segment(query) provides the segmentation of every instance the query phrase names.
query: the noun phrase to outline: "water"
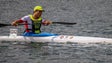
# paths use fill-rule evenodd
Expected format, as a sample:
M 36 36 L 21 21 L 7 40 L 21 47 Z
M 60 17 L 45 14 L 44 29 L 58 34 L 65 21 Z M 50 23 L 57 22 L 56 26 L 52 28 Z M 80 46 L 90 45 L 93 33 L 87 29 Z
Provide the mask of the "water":
M 34 0 L 36 1 L 28 0 L 0 0 L 0 23 L 10 23 L 14 20 L 18 19 L 24 16 L 25 15 L 31 14 L 33 10 L 33 7 L 37 5 L 41 5 L 44 7 L 45 11 L 43 14 L 43 18 L 50 19 L 48 20 L 54 21 L 71 22 L 75 22 L 78 24 L 74 25 L 67 25 L 53 24 L 49 26 L 42 26 L 42 31 L 44 31 L 54 33 L 70 35 L 87 36 L 103 37 L 108 38 L 112 38 L 112 7 L 112 1 L 110 0 Z M 35 43 L 35 44 L 30 43 L 26 43 L 22 42 L 21 43 L 15 42 L 0 42 L 0 63 L 111 63 L 112 61 L 112 44 L 54 44 L 50 43 L 46 44 L 39 44 Z M 8 35 L 10 27 L 11 28 L 15 28 L 19 29 L 19 35 L 22 34 L 24 28 L 21 26 L 16 27 L 8 26 L 9 27 L 4 27 L 0 28 L 0 35 Z
M 33 44 L 29 44 L 25 43 L 27 44 L 7 44 L 0 46 L 0 63 L 75 63 L 73 62 L 78 63 L 111 63 L 112 61 L 112 44 L 53 44 L 51 45 L 48 44 L 44 45 L 46 44 L 39 45 L 41 44 L 36 44 L 36 43 L 32 45 Z

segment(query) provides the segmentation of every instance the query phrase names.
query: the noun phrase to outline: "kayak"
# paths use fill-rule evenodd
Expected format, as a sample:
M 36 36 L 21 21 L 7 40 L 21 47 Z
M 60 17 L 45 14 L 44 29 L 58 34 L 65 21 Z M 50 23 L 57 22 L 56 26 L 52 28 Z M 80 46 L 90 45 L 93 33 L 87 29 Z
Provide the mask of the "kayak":
M 0 36 L 0 41 L 15 41 L 20 42 L 18 41 L 25 42 L 42 42 L 43 43 L 50 42 L 65 43 L 69 42 L 72 43 L 112 43 L 112 38 L 108 38 L 94 37 L 79 36 L 69 35 L 60 35 L 51 33 L 43 32 L 39 34 L 38 34 L 35 36 L 22 36 L 24 35 L 19 36 L 17 35 L 17 31 L 18 30 L 14 29 L 10 31 L 10 35 L 8 36 Z
M 53 36 L 39 37 L 33 37 L 19 36 L 14 37 L 16 36 L 0 36 L 0 41 L 16 41 L 29 42 L 44 42 L 42 43 L 49 42 L 58 42 L 65 43 L 69 42 L 76 43 L 112 43 L 112 39 L 106 38 L 92 37 L 78 36 L 73 36 L 63 35 L 59 35 L 57 36 Z

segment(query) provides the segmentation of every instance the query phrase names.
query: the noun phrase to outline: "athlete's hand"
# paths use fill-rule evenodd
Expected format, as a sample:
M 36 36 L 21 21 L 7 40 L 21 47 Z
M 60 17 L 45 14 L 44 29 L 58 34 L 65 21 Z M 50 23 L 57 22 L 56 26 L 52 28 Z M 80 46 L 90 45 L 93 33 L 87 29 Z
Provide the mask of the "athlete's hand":
M 45 20 L 43 23 L 43 25 L 48 25 L 52 24 L 52 22 L 48 20 Z
M 18 23 L 15 21 L 10 24 L 13 26 L 18 26 Z

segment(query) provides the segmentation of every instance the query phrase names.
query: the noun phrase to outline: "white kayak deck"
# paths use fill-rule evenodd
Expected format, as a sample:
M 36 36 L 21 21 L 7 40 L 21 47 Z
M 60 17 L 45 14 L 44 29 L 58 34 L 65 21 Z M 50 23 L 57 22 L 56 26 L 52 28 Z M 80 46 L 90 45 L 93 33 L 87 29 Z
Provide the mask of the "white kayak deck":
M 77 43 L 112 43 L 112 39 L 111 38 L 107 38 L 93 37 L 79 36 L 75 36 L 61 35 L 57 35 L 59 36 L 54 36 L 40 37 L 33 37 L 19 36 L 0 36 L 0 41 L 15 41 L 28 42 L 44 42 L 42 43 L 49 42 L 55 42 L 64 43 L 68 42 Z

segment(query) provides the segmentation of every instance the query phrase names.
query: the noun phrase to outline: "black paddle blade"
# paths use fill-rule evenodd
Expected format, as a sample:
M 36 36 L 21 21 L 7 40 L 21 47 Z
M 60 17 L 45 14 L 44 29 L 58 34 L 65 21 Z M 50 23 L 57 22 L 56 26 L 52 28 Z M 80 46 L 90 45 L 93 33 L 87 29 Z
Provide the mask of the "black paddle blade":
M 11 26 L 11 24 L 8 24 L 0 23 L 0 27 Z
M 78 23 L 74 23 L 66 22 L 51 22 L 54 24 L 60 24 L 69 25 L 73 25 Z

